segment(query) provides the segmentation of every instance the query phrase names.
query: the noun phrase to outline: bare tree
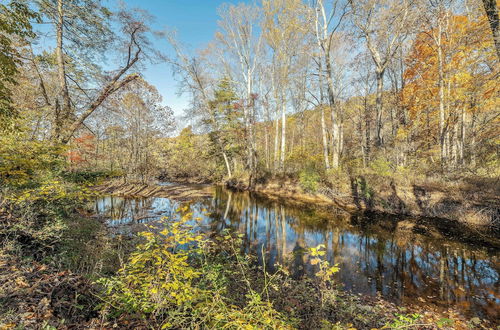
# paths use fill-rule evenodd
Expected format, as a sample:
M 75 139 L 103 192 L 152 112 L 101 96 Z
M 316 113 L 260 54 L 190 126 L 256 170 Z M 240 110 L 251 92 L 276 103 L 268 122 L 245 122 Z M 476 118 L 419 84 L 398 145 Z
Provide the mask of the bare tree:
M 410 14 L 411 10 L 411 2 L 408 0 L 365 0 L 357 1 L 349 0 L 353 15 L 353 22 L 359 30 L 366 43 L 368 49 L 375 65 L 375 71 L 377 84 L 376 97 L 376 146 L 382 146 L 383 142 L 382 134 L 383 124 L 382 116 L 383 114 L 383 99 L 382 95 L 384 87 L 384 74 L 388 65 L 397 52 L 408 35 L 411 22 L 413 18 Z
M 187 93 L 191 94 L 192 108 L 192 115 L 202 118 L 202 121 L 209 131 L 216 132 L 221 130 L 216 114 L 211 104 L 211 98 L 212 88 L 216 80 L 212 78 L 206 68 L 201 57 L 190 57 L 183 51 L 173 34 L 167 36 L 169 42 L 176 52 L 177 57 L 175 60 L 171 59 L 170 62 L 173 66 L 175 73 L 180 76 L 180 93 Z M 226 169 L 228 177 L 232 178 L 232 172 L 229 157 L 221 140 L 216 137 L 215 142 L 218 151 L 223 159 Z
M 53 23 L 56 37 L 56 45 L 55 49 L 59 90 L 54 102 L 50 102 L 54 107 L 54 118 L 52 139 L 58 142 L 67 143 L 90 115 L 112 94 L 140 76 L 136 73 L 129 73 L 137 62 L 146 57 L 145 52 L 149 45 L 147 35 L 150 31 L 145 22 L 150 18 L 143 12 L 137 11 L 133 14 L 123 9 L 113 15 L 118 19 L 116 26 L 120 26 L 120 32 L 114 33 L 110 23 L 113 14 L 98 2 L 93 0 L 87 0 L 84 7 L 78 0 L 65 1 L 61 0 L 37 0 L 40 9 L 49 20 Z M 124 50 L 125 56 L 125 62 L 119 69 L 102 74 L 93 61 L 111 47 Z M 89 71 L 85 76 L 91 77 L 84 81 L 72 75 L 68 68 L 69 63 L 73 70 L 78 72 Z M 83 94 L 87 101 L 84 105 L 73 98 L 78 93 Z M 85 83 L 92 87 L 84 87 Z
M 245 125 L 245 129 L 248 134 L 247 143 L 247 166 L 250 171 L 249 186 L 253 187 L 253 180 L 256 174 L 257 163 L 255 123 L 256 119 L 255 96 L 255 76 L 257 72 L 257 67 L 263 59 L 262 55 L 263 41 L 262 34 L 258 32 L 261 19 L 261 8 L 254 5 L 240 4 L 236 5 L 224 5 L 219 10 L 219 14 L 221 18 L 219 25 L 222 31 L 216 35 L 218 39 L 227 50 L 230 56 L 236 59 L 237 64 L 237 76 L 241 77 L 240 81 L 244 85 L 243 89 L 245 93 L 245 101 L 243 105 Z
M 287 94 L 288 87 L 294 64 L 301 49 L 301 46 L 305 39 L 307 32 L 307 26 L 305 21 L 307 16 L 304 4 L 298 0 L 267 0 L 263 2 L 264 14 L 263 30 L 265 39 L 271 50 L 272 57 L 273 83 L 274 98 L 277 106 L 275 110 L 281 109 L 281 145 L 278 158 L 278 117 L 276 117 L 275 154 L 275 159 L 279 158 L 279 169 L 285 171 L 286 143 L 286 124 Z M 275 171 L 278 167 L 277 164 L 275 164 Z
M 331 116 L 332 146 L 331 144 L 332 158 L 332 167 L 336 168 L 340 165 L 341 142 L 341 128 L 340 117 L 336 101 L 334 81 L 334 76 L 331 55 L 334 44 L 334 36 L 341 25 L 344 18 L 348 12 L 348 7 L 346 2 L 343 3 L 339 0 L 333 1 L 330 11 L 327 13 L 323 0 L 313 0 L 313 6 L 315 13 L 314 19 L 315 25 L 315 33 L 318 46 L 321 55 L 320 59 L 320 80 L 323 75 L 326 75 L 328 101 L 330 108 Z M 329 162 L 325 160 L 327 169 L 330 167 Z M 323 72 L 323 62 L 324 63 L 324 74 Z M 323 129 L 323 136 L 326 134 Z M 322 113 L 322 118 L 324 117 L 324 113 Z

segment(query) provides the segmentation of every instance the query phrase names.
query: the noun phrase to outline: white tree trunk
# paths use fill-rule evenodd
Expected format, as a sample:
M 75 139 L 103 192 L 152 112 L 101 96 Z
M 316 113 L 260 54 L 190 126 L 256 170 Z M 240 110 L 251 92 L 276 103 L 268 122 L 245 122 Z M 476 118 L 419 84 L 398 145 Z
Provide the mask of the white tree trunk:
M 276 114 L 275 123 L 275 130 L 274 149 L 274 169 L 275 173 L 278 169 L 279 153 L 279 118 L 278 114 Z
M 232 174 L 230 166 L 229 160 L 226 153 L 223 150 L 222 153 L 225 162 L 227 173 L 229 178 L 232 178 Z
M 323 149 L 323 153 L 325 164 L 326 170 L 330 169 L 330 165 L 328 151 L 328 144 L 326 128 L 325 117 L 325 107 L 322 105 L 320 105 L 321 109 L 321 121 L 322 135 Z
M 280 165 L 280 169 L 283 173 L 285 169 L 285 157 L 286 151 L 285 153 L 286 143 L 286 104 L 283 100 L 282 102 L 281 119 L 282 123 L 281 132 L 281 152 Z
M 383 106 L 382 94 L 383 92 L 383 81 L 385 69 L 381 68 L 377 68 L 376 73 L 377 88 L 376 93 L 376 145 L 379 147 L 383 145 L 382 133 L 383 121 L 382 122 Z

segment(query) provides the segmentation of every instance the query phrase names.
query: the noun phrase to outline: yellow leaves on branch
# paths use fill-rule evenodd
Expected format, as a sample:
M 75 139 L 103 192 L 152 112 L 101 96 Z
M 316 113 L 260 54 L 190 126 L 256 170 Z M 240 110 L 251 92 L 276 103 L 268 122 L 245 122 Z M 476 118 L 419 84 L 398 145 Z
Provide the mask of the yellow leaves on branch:
M 103 299 L 108 308 L 114 308 L 117 313 L 137 313 L 150 320 L 157 320 L 163 328 L 197 328 L 201 325 L 211 328 L 265 328 L 280 329 L 289 328 L 269 302 L 263 301 L 259 295 L 252 291 L 247 295 L 248 301 L 246 307 L 240 308 L 227 303 L 221 293 L 225 288 L 218 283 L 220 265 L 207 263 L 205 258 L 207 251 L 205 237 L 192 229 L 192 214 L 187 206 L 178 210 L 182 215 L 181 220 L 165 221 L 165 228 L 157 233 L 152 225 L 148 227 L 152 230 L 139 233 L 143 240 L 131 255 L 128 261 L 116 276 L 99 280 L 106 290 Z
M 309 255 L 314 258 L 309 260 L 311 265 L 318 265 L 319 271 L 315 274 L 317 278 L 325 282 L 331 280 L 332 276 L 340 270 L 337 264 L 331 266 L 327 260 L 324 260 L 320 257 L 324 257 L 326 254 L 326 247 L 323 243 L 319 245 L 308 249 Z
M 404 106 L 408 108 L 411 119 L 415 121 L 413 125 L 423 125 L 429 115 L 433 122 L 438 121 L 439 95 L 439 82 L 441 78 L 445 87 L 445 103 L 450 107 L 450 111 L 457 111 L 464 108 L 467 112 L 486 111 L 494 111 L 490 104 L 499 91 L 493 86 L 498 86 L 499 82 L 497 77 L 487 68 L 497 61 L 486 17 L 471 18 L 464 16 L 449 14 L 440 37 L 438 28 L 420 33 L 414 42 L 410 53 L 406 60 L 407 67 L 404 73 L 404 78 L 407 82 L 401 93 Z M 440 61 L 438 50 L 442 51 L 442 78 L 440 75 Z

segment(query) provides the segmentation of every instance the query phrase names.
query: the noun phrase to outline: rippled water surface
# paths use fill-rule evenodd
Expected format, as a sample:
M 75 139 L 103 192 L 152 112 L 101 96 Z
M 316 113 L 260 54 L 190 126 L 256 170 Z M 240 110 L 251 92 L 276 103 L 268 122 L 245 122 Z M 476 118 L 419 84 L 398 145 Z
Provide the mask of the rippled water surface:
M 441 306 L 453 305 L 467 315 L 477 315 L 493 320 L 500 318 L 500 249 L 491 242 L 477 242 L 481 236 L 442 220 L 409 218 L 386 215 L 370 215 L 350 214 L 339 209 L 291 205 L 242 192 L 232 192 L 220 187 L 214 187 L 213 198 L 189 203 L 195 215 L 203 217 L 200 226 L 204 231 L 219 232 L 228 227 L 245 234 L 245 252 L 257 254 L 262 263 L 262 250 L 266 255 L 265 260 L 270 270 L 278 262 L 289 266 L 294 276 L 306 275 L 309 270 L 303 252 L 304 248 L 325 244 L 327 248 L 327 258 L 332 263 L 338 263 L 340 268 L 336 280 L 347 289 L 357 293 L 374 295 L 379 294 L 390 300 L 402 303 L 417 303 Z M 108 224 L 121 233 L 128 234 L 141 230 L 142 223 L 167 221 L 175 216 L 180 203 L 163 198 L 129 199 L 114 197 L 104 197 L 95 202 L 96 212 L 108 218 Z M 208 209 L 210 216 L 202 215 L 202 209 Z

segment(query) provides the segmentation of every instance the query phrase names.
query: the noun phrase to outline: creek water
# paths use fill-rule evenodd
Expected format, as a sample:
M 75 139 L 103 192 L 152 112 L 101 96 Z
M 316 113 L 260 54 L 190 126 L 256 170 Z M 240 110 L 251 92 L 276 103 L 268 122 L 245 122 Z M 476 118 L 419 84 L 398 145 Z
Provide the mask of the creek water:
M 332 264 L 338 264 L 340 269 L 334 279 L 346 289 L 359 294 L 378 295 L 400 304 L 422 304 L 435 308 L 453 307 L 469 317 L 476 316 L 493 320 L 496 324 L 500 316 L 500 248 L 496 244 L 482 238 L 481 234 L 457 227 L 454 223 L 443 220 L 372 214 L 352 214 L 339 209 L 304 205 L 298 206 L 282 201 L 271 200 L 248 192 L 235 192 L 219 187 L 213 187 L 213 197 L 192 201 L 189 205 L 195 217 L 203 217 L 199 223 L 200 229 L 209 232 L 220 232 L 228 228 L 244 234 L 244 251 L 256 255 L 261 263 L 265 260 L 268 269 L 272 269 L 276 263 L 287 265 L 292 275 L 297 277 L 310 275 L 312 270 L 304 253 L 306 248 L 323 244 L 326 248 L 326 258 Z M 141 230 L 144 223 L 161 223 L 175 217 L 182 203 L 165 198 L 150 198 L 136 199 L 107 196 L 96 200 L 95 211 L 107 219 L 107 224 L 119 234 L 130 235 Z

